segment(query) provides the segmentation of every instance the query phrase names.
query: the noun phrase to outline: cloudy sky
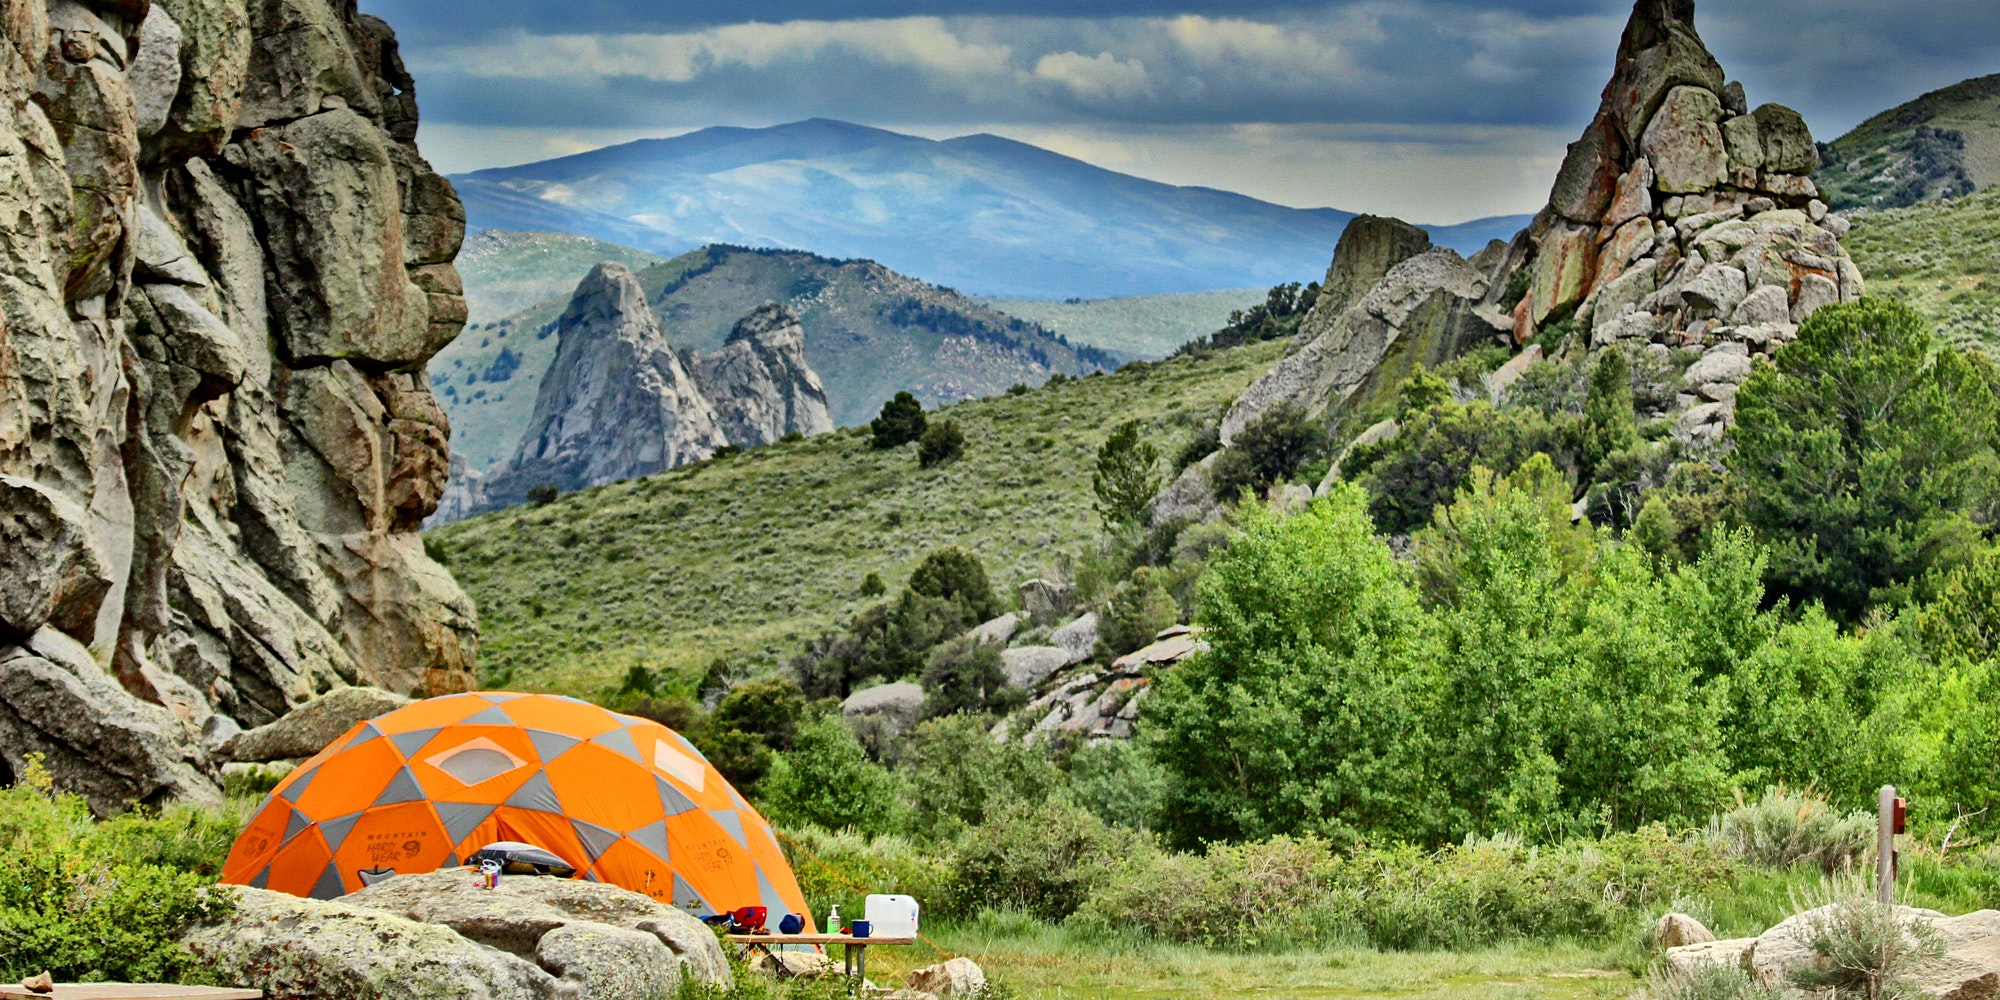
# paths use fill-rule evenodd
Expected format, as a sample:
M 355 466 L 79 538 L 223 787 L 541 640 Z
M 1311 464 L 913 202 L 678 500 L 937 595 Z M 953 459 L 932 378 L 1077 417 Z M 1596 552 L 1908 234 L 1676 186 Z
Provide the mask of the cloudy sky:
M 1564 146 L 1591 116 L 1631 0 L 949 0 L 486 0 L 360 0 L 395 26 L 418 82 L 424 152 L 448 172 L 536 160 L 636 138 L 672 135 L 711 125 L 761 126 L 823 116 L 940 138 L 987 131 L 1030 142 L 1110 168 L 1173 183 L 1211 185 L 1298 207 L 1333 206 L 1439 223 L 1535 209 L 1543 200 Z M 1800 108 L 1822 140 L 1921 92 L 2000 70 L 2000 4 L 1992 0 L 1701 0 L 1697 25 L 1727 71 L 1747 85 L 1753 103 L 1774 101 Z

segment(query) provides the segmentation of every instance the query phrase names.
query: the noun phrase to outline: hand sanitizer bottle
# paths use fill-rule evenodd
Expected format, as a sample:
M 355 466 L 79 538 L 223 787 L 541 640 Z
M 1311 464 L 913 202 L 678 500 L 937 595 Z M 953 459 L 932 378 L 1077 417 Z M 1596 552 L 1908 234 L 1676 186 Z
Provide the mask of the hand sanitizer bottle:
M 840 919 L 838 904 L 832 906 L 827 918 L 827 926 L 821 930 L 823 934 L 840 934 Z

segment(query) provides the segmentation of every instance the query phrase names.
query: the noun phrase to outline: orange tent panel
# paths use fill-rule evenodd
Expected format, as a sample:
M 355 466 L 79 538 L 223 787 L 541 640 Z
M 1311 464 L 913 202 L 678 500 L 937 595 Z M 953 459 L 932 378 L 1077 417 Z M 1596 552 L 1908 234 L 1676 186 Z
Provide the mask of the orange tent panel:
M 706 915 L 752 905 L 767 906 L 771 923 L 795 913 L 812 925 L 802 894 L 770 827 L 684 737 L 663 726 L 566 697 L 475 692 L 428 699 L 356 726 L 281 782 L 241 834 L 225 864 L 223 880 L 323 899 L 361 889 L 363 874 L 414 873 L 456 865 L 488 843 L 519 840 L 555 854 L 590 879 L 615 884 Z

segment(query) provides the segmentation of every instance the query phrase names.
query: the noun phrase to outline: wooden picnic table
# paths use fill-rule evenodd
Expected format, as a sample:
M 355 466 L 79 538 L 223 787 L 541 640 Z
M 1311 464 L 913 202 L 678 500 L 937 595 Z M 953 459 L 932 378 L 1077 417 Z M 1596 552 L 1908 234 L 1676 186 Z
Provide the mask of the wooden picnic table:
M 35 993 L 16 983 L 0 985 L 0 999 L 33 998 L 37 1000 L 264 1000 L 262 990 L 251 989 L 151 984 L 96 983 L 92 984 L 55 984 L 53 993 Z
M 844 945 L 844 971 L 852 986 L 866 983 L 865 965 L 867 947 L 874 945 L 911 945 L 917 942 L 915 937 L 888 937 L 880 936 L 858 937 L 847 934 L 729 934 L 728 940 L 750 947 L 777 945 Z

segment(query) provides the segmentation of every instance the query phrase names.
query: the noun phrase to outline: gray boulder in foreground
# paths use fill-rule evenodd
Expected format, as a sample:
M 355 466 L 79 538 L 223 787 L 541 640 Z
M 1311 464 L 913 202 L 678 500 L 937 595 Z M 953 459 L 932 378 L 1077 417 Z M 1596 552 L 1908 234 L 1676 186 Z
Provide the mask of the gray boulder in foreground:
M 503 878 L 498 889 L 483 890 L 475 873 L 461 870 L 401 876 L 335 901 L 319 901 L 245 887 L 219 888 L 236 895 L 236 912 L 219 922 L 195 926 L 181 940 L 223 980 L 263 989 L 271 999 L 334 997 L 354 1000 L 477 997 L 499 1000 L 644 1000 L 673 995 L 684 976 L 722 985 L 732 982 L 728 966 L 714 935 L 693 916 L 639 894 L 601 883 L 545 878 Z

